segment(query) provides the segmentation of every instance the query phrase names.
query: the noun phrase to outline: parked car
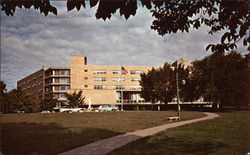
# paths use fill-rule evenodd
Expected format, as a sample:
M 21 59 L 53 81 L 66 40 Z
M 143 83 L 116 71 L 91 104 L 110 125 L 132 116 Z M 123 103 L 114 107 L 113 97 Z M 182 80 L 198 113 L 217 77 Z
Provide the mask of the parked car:
M 40 112 L 43 113 L 52 113 L 49 111 L 43 110 L 45 111 Z
M 82 112 L 86 109 L 84 108 L 61 108 L 60 107 L 59 112 L 65 112 L 69 113 L 76 112 Z
M 25 111 L 14 110 L 14 113 L 25 113 Z
M 103 112 L 116 111 L 120 109 L 116 106 L 104 105 L 102 105 L 98 107 L 97 110 Z
M 115 105 L 111 105 L 111 106 L 114 110 L 115 111 L 119 111 L 119 107 Z

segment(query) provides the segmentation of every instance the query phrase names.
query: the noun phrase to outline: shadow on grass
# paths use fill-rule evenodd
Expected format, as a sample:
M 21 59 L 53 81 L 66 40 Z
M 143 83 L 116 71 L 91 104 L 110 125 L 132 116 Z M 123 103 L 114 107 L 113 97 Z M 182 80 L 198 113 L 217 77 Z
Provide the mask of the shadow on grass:
M 1 148 L 3 154 L 54 154 L 63 152 L 98 140 L 114 136 L 120 134 L 120 133 L 102 129 L 88 128 L 67 128 L 59 125 L 55 123 L 42 124 L 21 122 L 22 123 L 1 123 Z
M 196 154 L 214 154 L 218 149 L 227 147 L 227 145 L 219 141 L 208 141 L 202 140 L 196 141 L 184 139 L 179 139 L 170 137 L 166 137 L 164 140 L 166 144 L 166 148 L 168 151 L 166 152 L 176 153 L 187 154 L 185 153 Z M 167 140 L 167 144 L 166 142 Z
M 185 139 L 176 138 L 168 137 L 158 139 L 154 140 L 150 140 L 149 138 L 145 138 L 129 144 L 122 148 L 113 151 L 108 154 L 111 155 L 132 154 L 152 154 L 156 155 L 161 154 L 209 154 L 214 154 L 219 149 L 228 147 L 227 145 L 219 141 L 214 141 L 212 142 L 203 140 L 197 141 Z

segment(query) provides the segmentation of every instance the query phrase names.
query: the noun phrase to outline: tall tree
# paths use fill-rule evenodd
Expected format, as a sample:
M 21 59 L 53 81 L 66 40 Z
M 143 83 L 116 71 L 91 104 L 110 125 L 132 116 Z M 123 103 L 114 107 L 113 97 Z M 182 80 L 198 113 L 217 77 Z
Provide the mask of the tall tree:
M 211 0 L 207 1 L 203 0 L 170 0 L 166 1 L 156 0 L 120 0 L 116 1 L 98 0 L 88 0 L 91 8 L 98 4 L 98 8 L 95 15 L 97 19 L 105 19 L 109 18 L 119 10 L 120 15 L 125 17 L 127 20 L 131 15 L 135 16 L 139 1 L 142 6 L 147 8 L 155 19 L 152 24 L 151 29 L 156 30 L 159 35 L 164 35 L 179 32 L 189 32 L 189 30 L 193 28 L 198 29 L 203 25 L 204 25 L 210 28 L 209 34 L 213 34 L 218 32 L 222 32 L 220 43 L 207 45 L 207 49 L 211 48 L 212 51 L 217 52 L 215 51 L 223 52 L 223 51 L 237 48 L 236 43 L 242 40 L 243 46 L 248 46 L 250 42 L 249 28 L 250 26 L 250 10 L 249 8 L 250 2 L 246 0 L 231 0 L 227 1 L 219 0 Z M 0 2 L 2 9 L 7 15 L 14 15 L 16 7 L 29 9 L 31 8 L 38 9 L 47 16 L 49 12 L 57 15 L 57 8 L 50 4 L 50 0 L 36 1 L 5 0 Z M 86 0 L 67 0 L 67 6 L 68 12 L 75 9 L 79 10 L 86 7 Z
M 194 71 L 193 72 L 193 77 L 197 82 L 197 87 L 196 91 L 201 93 L 202 95 L 207 101 L 220 102 L 221 106 L 228 105 L 239 105 L 245 103 L 247 99 L 246 95 L 249 90 L 249 71 L 249 67 L 246 61 L 247 56 L 243 57 L 239 52 L 233 51 L 227 54 L 221 53 L 215 53 L 199 61 L 193 62 Z
M 198 100 L 201 96 L 201 91 L 199 91 L 200 87 L 199 89 L 200 85 L 199 86 L 198 82 L 194 77 L 192 73 L 190 71 L 190 75 L 185 79 L 184 83 L 182 83 L 181 88 L 182 91 L 180 93 L 180 97 L 181 97 L 183 101 L 188 102 L 193 102 Z
M 81 90 L 77 92 L 75 90 L 74 92 L 70 94 L 71 93 L 66 93 L 66 97 L 68 101 L 69 107 L 73 108 L 80 107 L 84 104 L 85 97 L 82 97 L 82 92 Z
M 250 104 L 250 94 L 249 96 L 250 92 L 250 52 L 244 56 L 244 58 L 243 63 L 242 61 L 244 67 L 242 72 L 241 75 L 243 75 L 239 77 L 242 82 L 241 83 L 241 90 L 242 90 L 241 94 L 242 94 L 240 99 L 241 101 L 239 106 L 243 105 L 244 106 L 248 106 L 249 108 Z
M 154 69 L 154 68 L 147 73 L 145 73 L 141 74 L 141 79 L 140 84 L 142 87 L 142 97 L 147 101 L 151 102 L 155 102 L 159 101 L 165 103 L 171 102 L 172 100 L 176 95 L 176 72 L 178 72 L 179 78 L 183 80 L 187 78 L 188 76 L 188 69 L 185 69 L 181 66 L 175 67 L 176 69 L 174 70 L 172 65 L 166 63 L 164 66 L 157 69 Z M 182 89 L 182 83 L 180 83 L 180 89 Z
M 53 108 L 56 107 L 57 103 L 58 103 L 58 99 L 54 98 L 53 94 L 52 93 L 49 93 L 45 94 L 44 98 L 41 102 L 40 104 L 41 110 L 52 111 L 53 111 Z
M 0 81 L 0 111 L 2 112 L 6 111 L 4 109 L 6 104 L 5 101 L 5 99 L 4 99 L 6 95 L 5 95 L 7 91 L 6 86 L 6 84 L 2 81 Z
M 5 101 L 6 105 L 5 104 L 6 112 L 13 112 L 15 110 L 23 111 L 28 112 L 35 112 L 39 111 L 39 106 L 37 102 L 35 102 L 35 99 L 30 96 L 22 91 L 21 89 L 13 89 L 7 93 L 5 97 Z

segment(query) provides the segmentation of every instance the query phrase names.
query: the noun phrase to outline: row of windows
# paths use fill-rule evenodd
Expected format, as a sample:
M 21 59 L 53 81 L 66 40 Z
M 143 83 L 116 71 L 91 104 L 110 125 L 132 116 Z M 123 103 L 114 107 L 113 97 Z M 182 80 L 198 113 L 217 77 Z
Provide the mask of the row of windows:
M 70 83 L 70 79 L 68 78 L 55 78 L 54 81 L 54 83 Z
M 95 77 L 94 76 L 93 81 L 100 81 L 104 82 L 108 80 L 107 79 L 106 77 Z M 112 81 L 115 82 L 124 82 L 125 80 L 125 78 L 112 78 Z M 131 78 L 130 80 L 133 82 L 138 82 L 142 79 L 138 78 Z M 89 78 L 86 77 L 83 79 L 87 80 Z
M 105 77 L 94 77 L 93 80 L 96 81 L 107 81 L 107 78 Z
M 42 77 L 44 75 L 40 74 L 38 76 L 34 77 L 33 78 L 26 81 L 18 85 L 20 86 L 28 84 L 33 81 Z
M 107 86 L 105 85 L 94 85 L 94 89 L 107 89 Z M 116 85 L 111 87 L 113 88 L 111 89 L 125 89 L 125 86 L 121 85 Z M 141 89 L 143 87 L 139 86 L 130 86 L 130 89 L 137 90 L 137 89 Z M 86 84 L 85 87 L 88 87 Z
M 93 74 L 107 74 L 107 71 L 105 70 L 95 70 L 94 69 Z M 131 69 L 130 74 L 139 74 L 144 73 L 142 71 L 138 70 L 132 70 Z M 114 70 L 113 69 L 112 74 L 124 74 L 122 70 Z M 84 69 L 84 72 L 88 72 L 88 70 L 86 69 Z
M 68 70 L 54 70 L 54 75 L 70 75 L 70 71 Z
M 57 91 L 66 91 L 71 88 L 70 87 L 70 86 L 54 86 L 54 90 Z
M 43 82 L 41 80 L 39 83 L 35 83 L 26 87 L 22 88 L 22 90 L 27 90 L 33 88 L 34 88 L 43 84 Z
M 41 87 L 40 89 L 30 92 L 31 95 L 33 95 L 37 93 L 41 93 L 43 90 Z
M 61 93 L 57 94 L 54 94 L 54 97 L 58 99 L 66 99 L 65 93 Z

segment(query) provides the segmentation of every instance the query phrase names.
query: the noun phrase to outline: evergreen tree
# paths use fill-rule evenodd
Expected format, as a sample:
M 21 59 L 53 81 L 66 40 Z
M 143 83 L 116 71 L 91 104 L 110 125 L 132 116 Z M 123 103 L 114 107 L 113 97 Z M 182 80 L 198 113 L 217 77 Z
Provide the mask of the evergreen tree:
M 72 94 L 68 93 L 66 93 L 66 96 L 68 101 L 69 107 L 73 108 L 80 107 L 84 104 L 85 97 L 82 97 L 82 91 L 79 91 L 78 94 L 75 90 Z
M 45 95 L 43 100 L 42 100 L 40 104 L 42 112 L 44 110 L 49 111 L 53 111 L 53 108 L 56 107 L 57 102 L 58 104 L 58 99 L 55 99 L 52 93 L 49 93 L 45 94 Z

